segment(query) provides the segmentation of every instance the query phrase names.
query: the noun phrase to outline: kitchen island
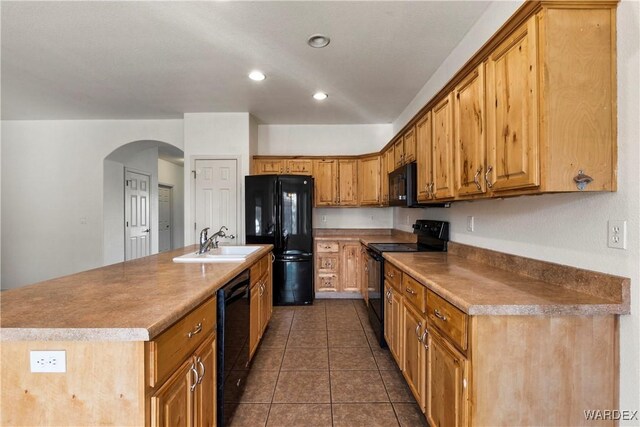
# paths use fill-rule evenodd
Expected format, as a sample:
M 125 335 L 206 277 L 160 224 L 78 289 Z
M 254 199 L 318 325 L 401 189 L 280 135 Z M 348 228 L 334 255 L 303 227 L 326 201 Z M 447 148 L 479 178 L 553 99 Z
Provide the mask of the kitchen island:
M 164 415 L 180 414 L 174 410 L 182 405 L 193 407 L 185 416 L 196 425 L 205 424 L 203 416 L 213 421 L 215 415 L 213 405 L 205 404 L 215 390 L 215 292 L 245 270 L 271 273 L 265 262 L 272 249 L 272 245 L 265 245 L 241 262 L 230 263 L 184 264 L 174 263 L 172 258 L 197 250 L 194 246 L 83 272 L 2 293 L 1 310 L 2 368 L 1 425 L 140 425 L 161 424 Z M 65 373 L 32 373 L 30 367 L 30 351 L 64 350 Z M 194 395 L 180 392 L 186 383 Z M 178 420 L 164 419 L 169 424 Z M 166 390 L 166 384 L 176 387 Z

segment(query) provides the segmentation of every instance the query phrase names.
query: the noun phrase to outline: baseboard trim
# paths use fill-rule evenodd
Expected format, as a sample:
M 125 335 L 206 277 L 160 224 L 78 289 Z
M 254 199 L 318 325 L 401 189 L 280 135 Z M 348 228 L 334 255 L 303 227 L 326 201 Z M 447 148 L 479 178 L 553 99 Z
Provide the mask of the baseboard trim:
M 363 299 L 362 293 L 357 292 L 315 292 L 315 299 Z

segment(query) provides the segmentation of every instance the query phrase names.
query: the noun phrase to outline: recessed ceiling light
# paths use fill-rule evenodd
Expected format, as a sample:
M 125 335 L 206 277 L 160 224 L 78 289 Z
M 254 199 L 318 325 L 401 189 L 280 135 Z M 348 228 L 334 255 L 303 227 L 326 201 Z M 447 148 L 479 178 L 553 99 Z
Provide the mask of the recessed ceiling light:
M 327 46 L 330 42 L 330 38 L 324 35 L 320 34 L 316 34 L 309 36 L 309 37 L 307 41 L 308 45 L 314 48 L 323 48 Z
M 315 94 L 314 92 L 313 98 L 319 101 L 326 100 L 324 99 L 328 98 L 328 94 L 327 94 L 323 92 L 316 92 Z
M 252 71 L 249 75 L 250 80 L 259 81 L 265 80 L 266 76 L 262 72 L 255 70 L 257 71 Z

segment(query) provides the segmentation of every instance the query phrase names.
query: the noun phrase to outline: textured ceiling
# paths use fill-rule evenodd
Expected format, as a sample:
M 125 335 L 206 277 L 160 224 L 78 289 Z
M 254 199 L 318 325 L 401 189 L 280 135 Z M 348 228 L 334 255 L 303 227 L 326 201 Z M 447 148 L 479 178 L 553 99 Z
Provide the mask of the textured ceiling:
M 177 118 L 188 112 L 250 112 L 263 123 L 292 124 L 389 123 L 399 115 L 489 4 L 481 1 L 403 2 L 58 2 L 1 2 L 1 42 L 2 119 L 122 119 Z M 331 44 L 325 49 L 312 49 L 306 45 L 307 36 L 323 32 L 331 37 Z M 246 76 L 254 68 L 267 73 L 267 79 L 260 83 L 250 81 Z M 329 99 L 319 104 L 310 97 L 317 89 L 329 92 Z

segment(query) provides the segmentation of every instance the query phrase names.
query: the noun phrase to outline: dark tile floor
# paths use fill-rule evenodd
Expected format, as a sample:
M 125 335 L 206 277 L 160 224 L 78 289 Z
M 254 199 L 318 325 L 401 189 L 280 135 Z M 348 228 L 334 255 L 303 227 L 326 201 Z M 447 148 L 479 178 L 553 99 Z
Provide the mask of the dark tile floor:
M 275 307 L 272 319 L 249 371 L 245 366 L 247 360 L 240 357 L 230 373 L 229 381 L 244 379 L 247 385 L 241 396 L 229 396 L 232 401 L 240 403 L 231 418 L 226 421 L 228 426 L 299 426 L 320 427 L 427 426 L 424 418 L 401 374 L 387 349 L 381 349 L 375 341 L 367 316 L 366 308 L 362 300 L 316 300 L 313 306 L 295 307 Z

